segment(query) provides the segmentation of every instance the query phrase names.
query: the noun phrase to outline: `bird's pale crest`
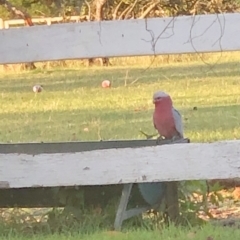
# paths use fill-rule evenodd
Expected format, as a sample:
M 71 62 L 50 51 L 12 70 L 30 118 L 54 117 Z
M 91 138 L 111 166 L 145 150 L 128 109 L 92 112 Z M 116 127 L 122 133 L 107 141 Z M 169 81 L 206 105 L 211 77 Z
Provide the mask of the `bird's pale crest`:
M 153 96 L 153 101 L 157 99 L 158 98 L 168 97 L 170 96 L 166 93 L 162 91 L 158 91 L 154 93 Z

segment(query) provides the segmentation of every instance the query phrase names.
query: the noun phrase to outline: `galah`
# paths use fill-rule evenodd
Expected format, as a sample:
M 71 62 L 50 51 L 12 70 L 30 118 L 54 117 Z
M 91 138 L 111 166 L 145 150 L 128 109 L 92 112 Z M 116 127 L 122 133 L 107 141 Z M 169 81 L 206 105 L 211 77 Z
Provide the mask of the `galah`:
M 155 105 L 155 109 L 153 115 L 153 120 L 154 126 L 158 131 L 160 138 L 164 137 L 167 139 L 175 140 L 177 138 L 183 138 L 183 131 L 182 118 L 180 114 L 173 106 L 171 98 L 166 92 L 159 91 L 153 94 L 153 102 Z M 162 200 L 165 195 L 166 189 L 167 186 L 165 182 L 148 182 L 144 183 L 139 183 L 138 186 L 139 190 L 145 201 L 151 205 L 159 204 Z M 141 131 L 147 138 L 151 138 L 153 136 L 145 134 Z
M 170 96 L 166 93 L 162 91 L 159 91 L 154 93 L 153 98 L 153 102 L 155 106 L 155 109 L 153 115 L 153 122 L 154 126 L 158 131 L 160 135 L 160 137 L 164 137 L 166 139 L 170 139 L 175 140 L 173 139 L 183 138 L 183 129 L 182 118 L 180 114 L 173 106 L 172 100 Z

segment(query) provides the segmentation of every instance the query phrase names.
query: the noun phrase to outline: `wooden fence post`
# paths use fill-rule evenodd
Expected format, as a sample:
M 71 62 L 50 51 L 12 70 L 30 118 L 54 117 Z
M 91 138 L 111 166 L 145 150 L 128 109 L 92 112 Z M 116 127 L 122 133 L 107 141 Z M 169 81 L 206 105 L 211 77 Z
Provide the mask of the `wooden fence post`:
M 167 182 L 166 185 L 166 203 L 167 207 L 166 212 L 167 210 L 168 219 L 172 222 L 177 223 L 179 219 L 180 214 L 179 211 L 179 207 L 178 190 L 178 182 Z
M 4 27 L 4 22 L 2 18 L 0 18 L 0 29 L 3 29 Z

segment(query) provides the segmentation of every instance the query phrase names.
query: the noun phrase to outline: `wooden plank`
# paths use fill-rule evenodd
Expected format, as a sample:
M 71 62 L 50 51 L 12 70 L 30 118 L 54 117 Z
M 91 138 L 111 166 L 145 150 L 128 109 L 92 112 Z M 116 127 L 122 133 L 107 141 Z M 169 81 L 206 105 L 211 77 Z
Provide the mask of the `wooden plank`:
M 48 22 L 50 26 L 51 24 L 49 23 L 54 22 L 61 22 L 65 19 L 63 17 L 59 17 L 47 18 L 44 17 L 40 18 L 33 18 L 31 19 L 33 23 L 45 23 L 47 24 Z M 3 21 L 6 22 L 10 27 L 16 25 L 25 25 L 25 21 L 22 19 L 9 19 L 11 20 L 7 20 Z M 80 20 L 80 16 L 70 16 L 66 18 L 68 21 L 78 21 Z M 1 23 L 1 18 L 0 21 Z
M 8 24 L 9 26 L 14 25 L 24 25 L 25 23 L 24 19 L 12 19 L 10 20 L 5 20 L 4 22 Z
M 171 140 L 163 140 L 157 143 L 157 140 L 115 140 L 113 141 L 103 141 L 71 142 L 39 143 L 29 143 L 5 144 L 0 144 L 0 153 L 4 154 L 8 153 L 29 154 L 34 155 L 44 153 L 71 153 L 87 151 L 115 148 L 131 148 L 151 146 L 161 145 L 168 144 L 172 143 Z M 185 143 L 190 142 L 188 138 L 173 142 L 178 143 L 180 142 Z
M 121 196 L 119 206 L 117 211 L 115 220 L 114 225 L 114 229 L 116 230 L 120 230 L 122 225 L 122 222 L 126 219 L 127 219 L 126 215 L 126 211 L 128 203 L 132 188 L 133 184 L 131 183 L 129 184 L 125 184 L 123 187 L 122 195 Z M 126 217 L 125 219 L 123 218 Z
M 0 18 L 0 30 L 4 28 L 4 22 L 2 18 Z
M 240 29 L 236 24 L 240 19 L 240 14 L 224 14 L 202 15 L 161 18 L 141 19 L 136 19 L 116 21 L 90 22 L 58 24 L 49 26 L 34 26 L 30 28 L 21 28 L 5 29 L 0 31 L 0 64 L 46 61 L 52 60 L 77 59 L 103 57 L 137 56 L 167 54 L 176 54 L 202 52 L 237 51 L 240 50 Z
M 178 199 L 179 201 L 178 194 L 178 182 L 167 182 L 166 185 L 166 194 L 165 199 L 166 197 L 166 203 L 167 207 L 166 212 L 168 213 L 168 217 L 171 222 L 176 222 L 178 221 L 180 216 L 179 209 L 179 204 Z
M 9 26 L 8 22 L 5 22 L 4 20 L 4 28 L 7 29 L 9 28 Z M 0 38 L 1 40 L 1 35 Z
M 33 155 L 25 154 L 0 154 L 0 182 L 7 182 L 10 188 L 34 187 L 47 186 L 63 186 L 86 185 L 104 185 L 130 183 L 172 181 L 208 179 L 223 179 L 240 177 L 240 140 L 228 141 L 209 143 L 201 143 L 177 144 L 138 148 L 106 149 L 74 153 L 66 153 L 44 154 Z
M 88 151 L 104 149 L 115 148 L 137 147 L 146 146 L 156 146 L 156 140 L 125 140 L 121 141 L 115 140 L 117 141 L 103 141 L 81 142 L 66 142 L 44 143 L 28 143 L 6 144 L 0 144 L 0 153 L 23 153 L 36 155 L 42 153 L 66 153 Z

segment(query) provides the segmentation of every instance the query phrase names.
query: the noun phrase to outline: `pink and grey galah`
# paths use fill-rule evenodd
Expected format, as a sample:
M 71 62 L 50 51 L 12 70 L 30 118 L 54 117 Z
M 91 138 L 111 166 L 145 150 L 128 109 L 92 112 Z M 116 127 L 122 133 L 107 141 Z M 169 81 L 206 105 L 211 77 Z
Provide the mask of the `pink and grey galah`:
M 171 97 L 166 93 L 162 91 L 158 91 L 153 94 L 153 102 L 155 106 L 155 109 L 153 115 L 153 122 L 154 126 L 158 131 L 159 135 L 160 133 L 160 138 L 163 137 L 166 139 L 170 139 L 174 140 L 179 138 L 183 138 L 183 127 L 181 114 L 173 107 L 173 105 Z
M 182 118 L 180 114 L 173 106 L 172 100 L 170 96 L 166 93 L 161 91 L 159 91 L 153 94 L 153 102 L 155 105 L 155 109 L 153 115 L 153 120 L 154 126 L 158 131 L 160 135 L 159 140 L 163 137 L 166 139 L 174 140 L 179 138 L 183 138 L 183 131 Z M 143 183 L 138 183 L 139 190 L 145 201 L 151 205 L 157 204 L 161 203 L 166 192 L 166 182 L 145 182 Z M 141 131 L 148 139 L 153 137 L 155 135 L 147 135 Z

